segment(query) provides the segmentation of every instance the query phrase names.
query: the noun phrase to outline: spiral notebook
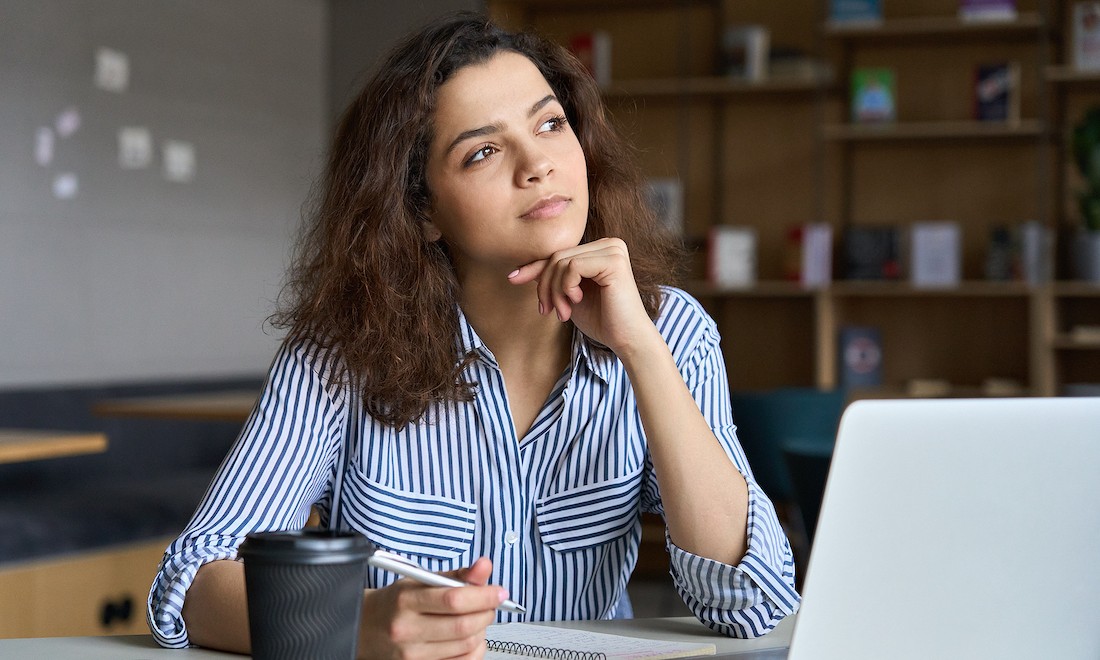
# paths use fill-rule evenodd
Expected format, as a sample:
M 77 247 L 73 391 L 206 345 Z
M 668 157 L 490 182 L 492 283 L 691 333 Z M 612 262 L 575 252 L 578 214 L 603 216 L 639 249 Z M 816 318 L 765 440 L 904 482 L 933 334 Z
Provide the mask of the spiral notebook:
M 518 623 L 489 625 L 486 636 L 489 650 L 485 660 L 516 660 L 523 658 L 558 660 L 653 660 L 696 657 L 716 654 L 715 644 L 661 641 L 573 629 Z

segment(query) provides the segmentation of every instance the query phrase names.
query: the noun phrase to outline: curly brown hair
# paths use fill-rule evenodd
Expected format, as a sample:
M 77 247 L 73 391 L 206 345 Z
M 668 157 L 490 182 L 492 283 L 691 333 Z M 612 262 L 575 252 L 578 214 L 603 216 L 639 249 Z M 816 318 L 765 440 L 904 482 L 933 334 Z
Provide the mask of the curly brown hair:
M 460 352 L 457 278 L 443 242 L 426 242 L 419 226 L 431 204 L 425 173 L 436 96 L 440 86 L 463 67 L 484 62 L 500 51 L 516 52 L 533 61 L 553 89 L 577 135 L 587 161 L 590 207 L 584 243 L 603 237 L 620 237 L 629 245 L 634 276 L 648 313 L 655 319 L 660 303 L 659 285 L 673 283 L 682 259 L 682 248 L 659 227 L 643 193 L 643 180 L 634 162 L 634 153 L 609 122 L 597 85 L 576 58 L 565 49 L 530 33 L 507 33 L 477 13 L 463 12 L 438 19 L 399 43 L 343 114 L 335 132 L 325 172 L 316 189 L 315 207 L 304 225 L 272 325 L 288 331 L 287 341 L 310 341 L 334 358 L 332 379 L 359 392 L 371 416 L 396 428 L 418 420 L 434 400 L 471 400 L 474 385 L 462 376 L 472 357 Z

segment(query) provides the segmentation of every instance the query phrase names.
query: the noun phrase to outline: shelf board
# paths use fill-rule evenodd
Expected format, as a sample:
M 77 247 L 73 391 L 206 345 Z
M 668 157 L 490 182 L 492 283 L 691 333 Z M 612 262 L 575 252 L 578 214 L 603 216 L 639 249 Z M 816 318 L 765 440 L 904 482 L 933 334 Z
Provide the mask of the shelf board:
M 622 97 L 676 97 L 697 96 L 701 97 L 788 93 L 812 93 L 822 90 L 831 83 L 831 76 L 824 74 L 818 75 L 790 76 L 767 78 L 757 81 L 748 81 L 719 76 L 622 80 L 616 80 L 603 89 L 604 96 L 609 98 Z
M 855 23 L 848 25 L 840 23 L 826 23 L 823 32 L 826 37 L 849 40 L 870 40 L 888 38 L 920 38 L 954 36 L 970 36 L 984 38 L 999 36 L 1007 37 L 1032 35 L 1044 27 L 1042 16 L 1037 12 L 1021 12 L 1015 20 L 999 21 L 967 21 L 954 16 L 928 16 L 887 19 L 876 23 Z
M 966 281 L 956 287 L 916 287 L 906 281 L 836 281 L 824 288 L 807 288 L 797 282 L 778 280 L 759 281 L 751 287 L 738 287 L 722 286 L 696 280 L 688 283 L 684 288 L 694 296 L 709 298 L 734 297 L 798 297 L 809 298 L 819 295 L 829 295 L 840 297 L 913 298 L 920 297 L 962 298 L 971 297 L 988 298 L 1007 297 L 1026 298 L 1037 290 L 1024 282 Z
M 899 122 L 872 124 L 837 124 L 825 126 L 825 139 L 841 141 L 870 141 L 979 139 L 1029 138 L 1040 137 L 1046 133 L 1044 123 L 1038 120 L 1029 119 L 1016 122 L 1003 122 L 968 120 L 955 121 Z
M 1054 337 L 1051 343 L 1053 348 L 1063 350 L 1091 350 L 1096 351 L 1100 350 L 1100 341 L 1088 341 L 1074 338 L 1069 333 L 1064 334 L 1060 334 Z
M 1028 297 L 1035 289 L 1023 282 L 993 282 L 976 280 L 966 281 L 955 287 L 916 287 L 906 281 L 835 281 L 829 289 L 834 295 L 841 297 L 936 297 L 955 298 L 978 297 Z
M 821 290 L 807 288 L 796 282 L 777 280 L 763 280 L 750 287 L 736 287 L 717 285 L 704 281 L 695 280 L 685 284 L 685 290 L 699 298 L 810 298 Z
M 1100 70 L 1080 70 L 1068 65 L 1063 66 L 1049 66 L 1044 69 L 1044 77 L 1048 82 L 1073 84 L 1074 83 L 1100 83 Z
M 1100 283 L 1096 283 L 1085 281 L 1060 281 L 1053 284 L 1053 292 L 1055 296 L 1062 297 L 1073 297 L 1088 298 L 1095 297 L 1100 298 Z
M 951 384 L 945 392 L 934 395 L 923 395 L 911 392 L 907 385 L 885 385 L 877 387 L 870 387 L 854 388 L 849 390 L 848 402 L 863 399 L 901 399 L 924 398 L 984 398 L 1009 396 L 1018 397 L 1033 396 L 1033 392 L 1025 387 L 1018 391 L 1008 392 L 991 392 L 980 386 Z

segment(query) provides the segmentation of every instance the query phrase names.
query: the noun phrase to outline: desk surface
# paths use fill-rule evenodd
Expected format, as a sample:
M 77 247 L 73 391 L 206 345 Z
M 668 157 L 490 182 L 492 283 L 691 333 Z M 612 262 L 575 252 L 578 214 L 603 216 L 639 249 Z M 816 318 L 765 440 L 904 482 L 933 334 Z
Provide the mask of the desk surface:
M 48 430 L 0 429 L 0 463 L 11 463 L 105 452 L 109 443 L 105 434 Z
M 256 390 L 230 390 L 194 394 L 148 397 L 136 397 L 105 400 L 92 407 L 93 413 L 99 416 L 130 417 L 200 421 L 215 421 L 242 422 L 246 421 L 259 396 Z
M 200 649 L 170 650 L 159 647 L 150 635 L 133 636 L 71 637 L 28 639 L 0 639 L 0 658 L 49 658 L 59 660 L 79 659 L 84 660 L 152 660 L 162 657 L 166 660 L 191 660 L 239 658 L 243 656 Z M 793 629 L 793 617 L 788 617 L 767 636 L 751 640 L 739 640 L 722 637 L 708 630 L 692 617 L 677 617 L 615 621 L 554 622 L 547 625 L 665 640 L 706 642 L 715 644 L 719 654 L 748 653 L 787 648 Z

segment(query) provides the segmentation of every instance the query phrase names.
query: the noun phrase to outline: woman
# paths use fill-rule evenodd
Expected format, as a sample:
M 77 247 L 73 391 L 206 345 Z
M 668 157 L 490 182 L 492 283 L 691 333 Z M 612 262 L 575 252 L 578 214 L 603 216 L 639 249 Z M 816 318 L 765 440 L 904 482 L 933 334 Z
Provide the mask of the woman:
M 235 549 L 250 531 L 301 528 L 315 505 L 325 525 L 362 532 L 375 543 L 477 587 L 431 588 L 371 568 L 364 594 L 359 653 L 364 657 L 480 658 L 487 624 L 525 618 L 495 609 L 508 595 L 528 606 L 527 620 L 606 618 L 629 613 L 624 590 L 638 553 L 640 510 L 663 513 L 675 584 L 688 606 L 711 628 L 736 636 L 761 635 L 798 607 L 790 549 L 770 503 L 754 482 L 732 427 L 725 370 L 714 323 L 689 295 L 667 286 L 679 254 L 657 230 L 626 147 L 609 125 L 597 88 L 572 55 L 531 35 L 505 33 L 475 14 L 461 14 L 436 21 L 398 47 L 343 116 L 334 140 L 318 210 L 306 230 L 277 323 L 289 331 L 259 402 L 187 529 L 169 548 L 150 594 L 149 620 L 162 645 L 199 645 L 242 651 L 249 648 L 242 571 Z

